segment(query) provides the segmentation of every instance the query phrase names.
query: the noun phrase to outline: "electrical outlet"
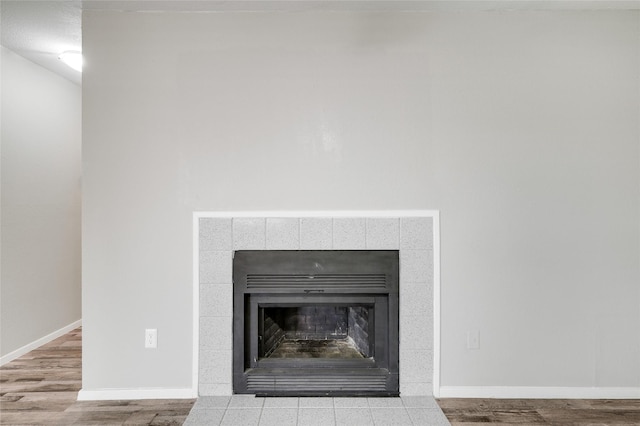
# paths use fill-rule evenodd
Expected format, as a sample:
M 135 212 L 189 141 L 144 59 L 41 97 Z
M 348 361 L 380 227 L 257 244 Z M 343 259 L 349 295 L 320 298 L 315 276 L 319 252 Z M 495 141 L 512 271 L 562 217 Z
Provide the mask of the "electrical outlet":
M 153 348 L 153 349 L 157 348 L 157 329 L 146 329 L 145 332 L 145 348 Z
M 474 350 L 476 350 L 480 348 L 479 335 L 479 331 L 475 330 L 473 331 L 468 331 L 467 334 L 467 349 Z

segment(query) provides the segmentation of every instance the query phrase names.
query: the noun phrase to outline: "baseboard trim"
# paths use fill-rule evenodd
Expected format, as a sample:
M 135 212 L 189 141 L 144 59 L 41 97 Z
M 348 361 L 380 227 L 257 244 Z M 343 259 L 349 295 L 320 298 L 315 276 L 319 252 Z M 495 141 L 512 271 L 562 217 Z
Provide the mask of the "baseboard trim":
M 140 389 L 113 389 L 87 390 L 81 389 L 78 394 L 77 401 L 84 401 L 109 400 L 131 400 L 154 399 L 188 399 L 197 398 L 197 393 L 191 388 L 179 388 L 175 389 L 163 388 L 142 388 Z
M 5 355 L 0 358 L 0 366 L 12 361 L 29 352 L 75 329 L 82 325 L 82 320 L 80 319 L 45 336 L 40 338 Z
M 640 387 L 508 387 L 491 386 L 489 387 L 481 387 L 443 386 L 439 388 L 439 398 L 485 398 L 546 399 L 640 399 Z

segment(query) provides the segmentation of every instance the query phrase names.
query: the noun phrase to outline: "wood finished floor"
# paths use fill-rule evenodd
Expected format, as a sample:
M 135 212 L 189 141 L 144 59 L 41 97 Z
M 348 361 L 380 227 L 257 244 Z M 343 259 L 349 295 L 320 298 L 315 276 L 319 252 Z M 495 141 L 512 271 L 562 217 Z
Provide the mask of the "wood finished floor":
M 449 398 L 436 400 L 446 416 L 453 426 L 458 425 L 466 426 L 493 423 L 520 425 L 574 425 L 578 426 L 613 425 L 640 425 L 640 400 L 620 400 L 532 399 L 481 399 Z
M 81 386 L 81 327 L 55 340 L 23 356 L 0 367 L 0 425 L 181 425 L 186 418 L 195 400 L 148 400 L 126 401 L 75 401 Z
M 182 425 L 195 400 L 149 400 L 127 401 L 76 401 L 78 391 L 81 387 L 81 329 L 79 328 L 5 365 L 0 368 L 0 425 Z M 468 425 L 494 423 L 521 425 L 640 425 L 640 400 L 535 400 L 479 399 L 438 399 L 439 404 L 452 425 Z

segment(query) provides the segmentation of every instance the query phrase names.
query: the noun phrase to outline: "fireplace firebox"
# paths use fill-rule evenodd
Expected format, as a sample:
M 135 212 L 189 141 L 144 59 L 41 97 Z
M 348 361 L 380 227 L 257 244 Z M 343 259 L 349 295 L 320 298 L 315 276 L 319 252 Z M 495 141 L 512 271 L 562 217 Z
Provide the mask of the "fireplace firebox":
M 399 396 L 398 290 L 399 251 L 372 250 L 314 251 L 235 251 L 233 263 L 234 300 L 233 327 L 233 389 L 235 393 L 271 396 Z

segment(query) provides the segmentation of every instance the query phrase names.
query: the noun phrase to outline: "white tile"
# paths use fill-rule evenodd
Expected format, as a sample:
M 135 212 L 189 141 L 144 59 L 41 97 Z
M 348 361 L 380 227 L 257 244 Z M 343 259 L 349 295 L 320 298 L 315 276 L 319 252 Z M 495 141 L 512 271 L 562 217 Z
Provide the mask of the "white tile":
M 373 424 L 373 420 L 370 412 L 368 408 L 336 408 L 335 411 L 336 421 L 336 425 L 341 426 L 369 426 Z
M 334 406 L 337 410 L 337 408 L 368 408 L 369 406 L 367 398 L 363 397 L 357 398 L 359 397 L 335 397 L 334 400 Z
M 218 351 L 206 350 L 200 352 L 199 369 L 199 379 L 200 383 L 227 383 L 231 380 L 232 374 L 232 351 Z
M 433 281 L 433 252 L 430 250 L 400 250 L 400 279 L 401 285 L 406 282 L 419 283 L 417 282 L 427 283 Z
M 374 422 L 375 426 L 408 426 L 413 424 L 406 409 L 404 407 L 400 408 L 372 408 L 370 409 Z
M 364 249 L 366 246 L 366 233 L 365 218 L 335 218 L 333 221 L 333 249 L 340 249 L 352 250 L 356 249 Z
M 428 250 L 433 249 L 433 218 L 411 217 L 410 217 L 400 219 L 400 249 L 421 250 Z
M 416 350 L 428 350 L 433 348 L 433 326 L 432 319 L 427 316 L 406 316 L 402 315 L 400 319 L 400 346 L 405 350 L 409 349 Z
M 296 408 L 264 408 L 261 415 L 259 426 L 297 426 L 298 409 Z
M 227 409 L 221 423 L 219 423 L 223 426 L 258 426 L 261 412 L 261 409 L 257 408 L 247 408 L 238 410 Z
M 232 223 L 233 233 L 233 246 L 235 250 L 263 250 L 266 246 L 266 237 L 265 218 L 234 218 Z
M 400 380 L 400 391 L 403 396 L 417 396 L 432 395 L 433 389 L 433 385 L 431 382 L 427 382 L 415 383 L 405 382 L 403 377 L 401 375 Z
M 233 395 L 228 405 L 228 409 L 239 409 L 258 408 L 262 408 L 265 398 L 261 397 L 256 397 L 253 395 Z
M 230 284 L 205 284 L 200 286 L 200 316 L 205 317 L 232 317 L 233 313 L 233 286 Z
M 334 408 L 333 398 L 327 397 L 300 397 L 299 400 L 299 408 Z
M 200 284 L 232 284 L 232 251 L 214 251 L 200 252 L 199 279 Z
M 300 241 L 299 218 L 266 218 L 266 248 L 269 250 L 297 250 L 300 246 Z
M 200 317 L 200 346 L 201 350 L 232 350 L 232 317 Z
M 398 397 L 369 397 L 368 400 L 369 406 L 372 408 L 381 408 L 398 407 L 402 407 L 404 406 L 401 399 Z
M 366 248 L 372 250 L 376 249 L 381 250 L 397 250 L 399 247 L 399 218 L 366 218 Z
M 199 223 L 199 245 L 200 251 L 227 250 L 232 250 L 232 222 L 231 218 L 200 218 Z
M 401 308 L 400 313 L 403 316 L 425 315 L 428 319 L 433 317 L 433 285 L 429 282 L 421 282 L 417 283 L 413 282 L 402 282 L 400 286 L 400 304 Z
M 200 396 L 221 396 L 223 395 L 228 396 L 232 395 L 232 388 L 231 383 L 217 383 L 213 384 L 199 383 L 198 387 Z
M 229 402 L 230 398 L 229 396 L 202 396 L 197 399 L 192 409 L 226 409 Z
M 421 425 L 445 426 L 450 424 L 446 417 L 440 408 L 429 409 L 415 408 L 408 408 L 407 411 L 414 424 Z
M 335 414 L 333 408 L 299 408 L 298 413 L 298 425 L 303 426 L 328 426 L 335 425 Z
M 306 250 L 322 250 L 331 249 L 333 246 L 333 233 L 332 218 L 300 218 L 300 248 Z
M 187 418 L 183 424 L 183 426 L 216 426 L 220 424 L 225 413 L 225 409 L 198 409 L 200 410 L 193 409 L 189 414 Z
M 300 398 L 294 397 L 268 397 L 264 399 L 264 403 L 263 408 L 298 408 L 298 399 Z
M 413 350 L 403 349 L 400 354 L 400 376 L 402 381 L 406 383 L 421 383 L 431 382 L 433 377 L 433 356 L 432 351 L 426 350 Z
M 199 284 L 208 283 L 212 283 L 214 279 L 214 257 L 216 252 L 212 251 L 201 251 L 199 254 Z
M 406 396 L 402 395 L 401 398 L 405 407 L 410 408 L 415 408 L 430 409 L 439 408 L 437 402 L 433 396 L 424 395 L 416 396 Z

